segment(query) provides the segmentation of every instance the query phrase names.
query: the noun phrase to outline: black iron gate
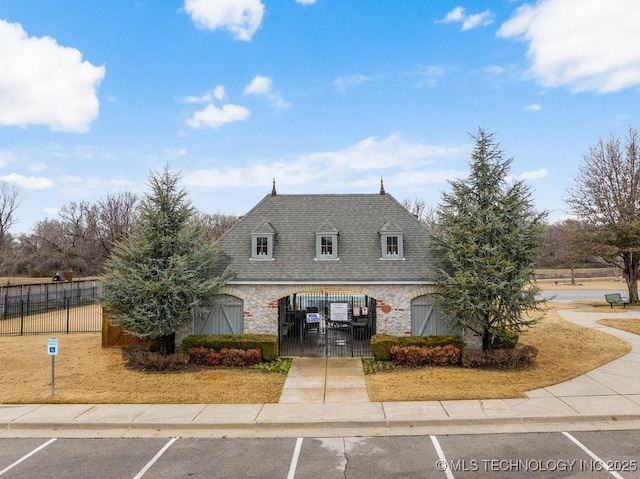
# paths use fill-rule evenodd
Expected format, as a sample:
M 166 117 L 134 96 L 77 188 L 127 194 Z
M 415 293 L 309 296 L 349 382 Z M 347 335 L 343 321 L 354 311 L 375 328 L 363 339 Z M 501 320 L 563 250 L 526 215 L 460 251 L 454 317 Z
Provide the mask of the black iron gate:
M 281 299 L 279 303 L 279 355 L 284 356 L 347 356 L 352 357 L 371 356 L 370 339 L 375 332 L 376 322 L 376 300 L 367 296 L 350 293 L 299 293 Z

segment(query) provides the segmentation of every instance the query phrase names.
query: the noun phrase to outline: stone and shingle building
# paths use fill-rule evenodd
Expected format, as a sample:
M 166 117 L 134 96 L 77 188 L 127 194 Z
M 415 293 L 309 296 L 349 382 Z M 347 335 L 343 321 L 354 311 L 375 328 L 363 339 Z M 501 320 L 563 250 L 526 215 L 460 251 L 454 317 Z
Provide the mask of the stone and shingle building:
M 386 193 L 381 181 L 380 192 L 375 194 L 277 194 L 275 188 L 220 238 L 221 267 L 231 266 L 235 277 L 225 286 L 217 306 L 195 316 L 194 332 L 203 334 L 252 333 L 280 334 L 282 348 L 288 340 L 305 340 L 308 326 L 315 326 L 316 340 L 321 334 L 333 333 L 333 326 L 342 326 L 341 331 L 352 331 L 348 324 L 366 324 L 366 334 L 382 333 L 396 335 L 449 334 L 446 322 L 432 306 L 432 287 L 426 278 L 429 271 L 435 267 L 434 255 L 427 245 L 427 228 L 392 196 Z M 318 312 L 322 319 L 320 324 L 303 324 L 302 328 L 289 327 L 308 311 Z M 337 318 L 339 307 L 333 308 L 331 303 L 345 303 L 346 317 Z M 332 354 L 332 348 L 326 347 L 325 354 Z

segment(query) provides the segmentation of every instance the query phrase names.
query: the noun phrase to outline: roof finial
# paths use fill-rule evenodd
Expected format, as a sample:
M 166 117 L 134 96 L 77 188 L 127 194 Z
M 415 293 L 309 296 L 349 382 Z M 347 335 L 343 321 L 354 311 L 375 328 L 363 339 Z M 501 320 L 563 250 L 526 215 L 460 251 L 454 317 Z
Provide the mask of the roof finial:
M 271 196 L 276 196 L 277 192 L 276 193 L 275 178 L 273 178 L 273 184 L 271 194 Z
M 381 177 L 380 186 L 380 194 L 383 195 L 385 194 L 384 183 L 383 185 L 383 180 Z

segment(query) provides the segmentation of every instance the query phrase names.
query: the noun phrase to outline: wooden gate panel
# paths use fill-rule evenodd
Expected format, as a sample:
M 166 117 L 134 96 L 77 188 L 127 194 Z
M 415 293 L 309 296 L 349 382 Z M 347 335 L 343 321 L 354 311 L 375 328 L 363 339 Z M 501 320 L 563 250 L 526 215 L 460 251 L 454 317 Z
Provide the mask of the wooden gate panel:
M 433 298 L 427 294 L 413 299 L 411 303 L 411 325 L 412 335 L 417 336 L 446 335 L 452 334 L 451 329 L 443 315 L 433 307 Z
M 105 348 L 122 347 L 133 343 L 142 342 L 145 340 L 130 335 L 126 333 L 119 327 L 112 325 L 109 319 L 111 315 L 103 309 L 102 320 L 102 347 Z
M 194 334 L 222 335 L 243 333 L 243 318 L 244 302 L 239 298 L 228 295 L 220 295 L 218 299 L 210 306 L 204 307 L 195 312 L 194 317 Z

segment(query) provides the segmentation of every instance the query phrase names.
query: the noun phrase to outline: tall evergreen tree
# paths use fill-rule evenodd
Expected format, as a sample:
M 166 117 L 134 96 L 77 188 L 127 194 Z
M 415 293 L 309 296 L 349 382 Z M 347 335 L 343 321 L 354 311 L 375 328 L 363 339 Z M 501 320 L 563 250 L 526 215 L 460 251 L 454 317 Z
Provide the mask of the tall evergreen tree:
M 469 330 L 481 337 L 483 350 L 491 350 L 494 337 L 507 331 L 520 332 L 535 323 L 535 319 L 526 319 L 525 312 L 539 309 L 543 300 L 536 298 L 535 274 L 534 269 L 542 241 L 546 212 L 536 212 L 533 206 L 530 189 L 521 181 L 509 181 L 508 176 L 512 160 L 505 157 L 493 135 L 479 128 L 471 156 L 469 178 L 450 182 L 452 192 L 443 194 L 442 201 L 438 208 L 438 229 L 430 237 L 431 244 L 440 252 L 440 266 L 433 278 L 436 284 L 435 306 L 445 314 L 456 329 Z
M 160 352 L 167 354 L 175 352 L 175 333 L 177 329 L 191 321 L 191 310 L 213 300 L 231 274 L 227 270 L 219 277 L 215 275 L 218 253 L 217 245 L 210 241 L 206 241 L 202 229 L 189 226 L 189 221 L 195 211 L 188 200 L 186 191 L 178 188 L 179 175 L 171 173 L 166 166 L 162 173 L 152 172 L 149 178 L 150 191 L 141 202 L 139 220 L 132 235 L 117 244 L 111 256 L 107 261 L 105 274 L 103 278 L 103 306 L 113 314 L 113 323 L 131 335 L 155 341 Z

